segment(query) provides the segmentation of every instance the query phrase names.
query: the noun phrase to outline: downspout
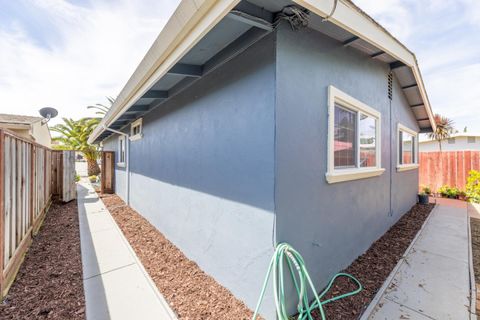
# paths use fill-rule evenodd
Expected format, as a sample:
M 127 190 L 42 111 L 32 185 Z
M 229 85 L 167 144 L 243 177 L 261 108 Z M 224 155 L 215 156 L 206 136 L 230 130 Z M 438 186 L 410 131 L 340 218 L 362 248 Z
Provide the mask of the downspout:
M 126 198 L 126 204 L 130 206 L 130 170 L 129 159 L 130 143 L 129 134 L 113 129 L 109 128 L 104 125 L 101 126 L 104 130 L 112 132 L 121 135 L 125 136 L 125 140 L 126 156 L 125 154 L 126 160 L 125 158 L 126 164 L 126 175 L 125 180 L 126 186 L 125 184 Z

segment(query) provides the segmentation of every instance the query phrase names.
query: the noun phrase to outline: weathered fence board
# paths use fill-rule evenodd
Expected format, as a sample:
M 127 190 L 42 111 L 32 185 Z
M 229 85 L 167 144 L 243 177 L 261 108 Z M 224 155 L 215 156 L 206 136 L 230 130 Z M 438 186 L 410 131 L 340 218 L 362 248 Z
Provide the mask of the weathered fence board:
M 419 182 L 421 186 L 429 186 L 433 191 L 437 191 L 442 185 L 447 185 L 464 190 L 469 171 L 472 170 L 480 170 L 480 151 L 450 151 L 448 152 L 420 152 L 419 162 L 420 166 L 419 171 Z
M 51 202 L 52 195 L 57 194 L 64 196 L 62 188 L 66 183 L 64 177 L 68 177 L 69 190 L 68 194 L 69 200 L 73 197 L 71 184 L 74 180 L 74 167 L 70 163 L 74 156 L 74 151 L 53 151 L 45 147 L 26 140 L 8 131 L 0 129 L 0 298 L 4 296 L 12 282 L 34 235 L 38 230 Z M 62 171 L 65 164 L 61 161 L 64 155 L 69 162 L 67 174 Z
M 114 180 L 115 176 L 114 171 L 115 167 L 114 166 L 114 160 L 115 154 L 111 151 L 103 151 L 102 154 L 101 169 L 102 167 L 101 182 L 101 193 L 105 193 L 112 194 L 114 193 L 114 184 L 115 184 Z
M 68 202 L 76 198 L 75 172 L 75 151 L 63 151 L 63 167 L 62 171 L 63 175 L 62 184 L 63 184 L 62 191 L 62 201 Z

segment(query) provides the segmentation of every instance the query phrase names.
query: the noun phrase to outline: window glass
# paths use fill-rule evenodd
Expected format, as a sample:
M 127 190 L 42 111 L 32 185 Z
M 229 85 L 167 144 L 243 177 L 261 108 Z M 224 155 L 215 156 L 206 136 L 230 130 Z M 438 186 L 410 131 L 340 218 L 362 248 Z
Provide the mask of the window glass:
M 412 134 L 402 131 L 400 131 L 400 147 L 401 149 L 399 154 L 401 155 L 400 164 L 413 164 L 414 162 L 414 156 L 413 158 L 414 150 L 414 146 L 415 138 Z
M 123 136 L 119 138 L 119 161 L 117 162 L 121 163 L 124 163 L 125 161 L 125 141 Z
M 360 137 L 360 167 L 376 167 L 376 119 L 360 113 L 359 133 Z
M 468 143 L 476 143 L 476 137 L 468 137 Z
M 455 144 L 455 138 L 449 138 L 448 140 L 448 144 Z
M 335 105 L 334 128 L 334 168 L 349 168 L 356 167 L 356 120 L 357 114 L 338 105 Z

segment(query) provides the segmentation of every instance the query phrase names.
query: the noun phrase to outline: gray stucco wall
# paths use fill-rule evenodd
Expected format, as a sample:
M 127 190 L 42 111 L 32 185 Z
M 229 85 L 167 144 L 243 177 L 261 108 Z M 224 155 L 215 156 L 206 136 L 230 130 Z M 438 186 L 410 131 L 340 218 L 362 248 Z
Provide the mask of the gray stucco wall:
M 143 119 L 143 139 L 130 143 L 131 192 L 130 197 L 131 206 L 138 211 L 205 271 L 247 304 L 250 308 L 254 308 L 273 249 L 272 240 L 274 195 L 274 36 L 270 35 L 213 73 L 206 76 L 182 93 L 146 115 Z M 116 193 L 125 198 L 124 169 L 116 168 Z M 117 137 L 104 141 L 105 150 L 117 150 Z M 263 309 L 263 314 L 273 314 L 273 299 L 268 297 Z
M 415 203 L 418 180 L 418 171 L 396 172 L 396 131 L 398 122 L 417 130 L 417 125 L 400 88 L 395 80 L 393 102 L 387 97 L 387 66 L 310 29 L 295 32 L 282 24 L 279 30 L 165 104 L 144 116 L 144 138 L 131 143 L 130 155 L 131 177 L 131 206 L 144 216 L 203 269 L 253 309 L 255 305 L 272 251 L 273 212 L 277 213 L 276 228 L 276 242 L 287 241 L 302 253 L 318 289 L 325 285 L 332 275 L 347 266 L 361 254 Z M 387 170 L 378 177 L 328 185 L 325 179 L 327 160 L 327 88 L 330 84 L 382 112 L 382 167 Z M 123 168 L 116 168 L 116 193 L 125 198 L 125 173 Z M 274 310 L 270 292 L 262 308 L 262 314 L 271 320 Z M 105 141 L 105 150 L 116 150 L 116 137 Z
M 413 129 L 419 129 L 398 85 L 394 87 L 392 137 L 390 130 L 390 101 L 387 95 L 387 78 L 389 67 L 335 41 L 314 30 L 308 29 L 294 32 L 288 26 L 282 25 L 277 33 L 276 130 L 276 180 L 275 189 L 277 224 L 277 242 L 285 241 L 293 245 L 304 257 L 318 289 L 322 288 L 335 273 L 349 265 L 357 256 L 361 254 L 409 209 L 416 201 L 418 178 L 417 170 L 396 173 L 396 125 L 398 121 Z M 328 85 L 332 85 L 381 112 L 382 144 L 381 164 L 387 170 L 378 177 L 332 184 L 326 182 L 325 174 L 327 170 L 327 130 L 328 106 Z M 390 217 L 390 169 L 393 168 L 392 213 Z M 392 159 L 390 151 L 391 142 L 394 146 Z

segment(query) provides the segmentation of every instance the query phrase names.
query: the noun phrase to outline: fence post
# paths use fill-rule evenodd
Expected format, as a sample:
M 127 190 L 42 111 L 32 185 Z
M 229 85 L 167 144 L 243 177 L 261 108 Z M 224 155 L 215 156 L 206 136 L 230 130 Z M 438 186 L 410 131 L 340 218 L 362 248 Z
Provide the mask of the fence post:
M 4 157 L 5 153 L 4 146 L 4 131 L 0 129 L 0 298 L 3 298 L 4 284 L 4 248 L 5 244 L 4 223 L 4 218 L 5 214 L 4 209 L 4 188 L 5 184 L 4 173 L 4 161 L 5 163 Z
M 34 216 L 34 199 L 35 177 L 35 148 L 33 144 L 30 144 L 30 189 L 29 200 L 30 204 L 29 221 L 29 226 L 27 227 L 33 226 Z
M 43 205 L 46 210 L 46 205 L 48 202 L 47 195 L 46 180 L 47 174 L 46 176 L 47 169 L 47 165 L 46 167 L 47 161 L 47 150 L 45 149 L 43 149 L 44 159 L 43 174 L 44 182 L 43 187 L 44 197 L 44 201 Z

